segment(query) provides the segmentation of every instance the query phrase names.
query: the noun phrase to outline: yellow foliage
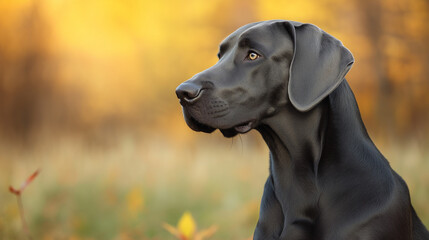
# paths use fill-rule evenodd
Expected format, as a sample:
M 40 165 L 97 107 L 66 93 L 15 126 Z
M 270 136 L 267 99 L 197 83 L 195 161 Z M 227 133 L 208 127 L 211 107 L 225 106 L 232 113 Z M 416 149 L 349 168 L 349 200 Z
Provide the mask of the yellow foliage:
M 398 88 L 405 86 L 408 81 L 424 83 L 426 79 L 427 46 L 426 41 L 428 34 L 426 26 L 429 17 L 427 0 L 412 0 L 405 2 L 400 0 L 358 1 L 343 4 L 336 0 L 260 0 L 244 1 L 212 0 L 208 1 L 196 0 L 179 1 L 161 0 L 130 0 L 126 1 L 108 0 L 103 1 L 85 0 L 68 1 L 48 0 L 0 1 L 0 61 L 5 73 L 0 72 L 0 76 L 5 76 L 0 85 L 11 91 L 18 79 L 37 74 L 22 75 L 20 64 L 26 66 L 31 59 L 47 68 L 38 69 L 57 95 L 56 105 L 43 107 L 47 114 L 57 111 L 65 114 L 70 113 L 76 123 L 96 128 L 102 123 L 119 122 L 135 126 L 144 121 L 168 117 L 180 111 L 173 90 L 181 82 L 215 63 L 219 42 L 236 28 L 247 23 L 271 19 L 285 19 L 314 23 L 341 40 L 355 55 L 356 63 L 348 78 L 351 83 L 362 85 L 367 89 L 384 77 L 390 82 L 401 82 Z M 374 40 L 366 23 L 368 6 L 379 4 L 382 10 L 375 17 L 382 29 L 371 30 L 378 34 L 378 45 Z M 373 108 L 373 101 L 359 99 L 361 92 L 356 91 L 359 101 L 368 101 Z M 365 108 L 361 112 L 373 114 L 371 109 Z M 416 98 L 416 105 L 426 101 Z M 173 135 L 178 135 L 184 131 L 177 130 Z M 5 106 L 9 109 L 16 109 L 16 106 Z M 383 62 L 380 67 L 373 62 Z M 187 128 L 183 123 L 178 128 Z M 19 96 L 13 92 L 11 96 Z M 41 115 L 36 111 L 35 116 Z

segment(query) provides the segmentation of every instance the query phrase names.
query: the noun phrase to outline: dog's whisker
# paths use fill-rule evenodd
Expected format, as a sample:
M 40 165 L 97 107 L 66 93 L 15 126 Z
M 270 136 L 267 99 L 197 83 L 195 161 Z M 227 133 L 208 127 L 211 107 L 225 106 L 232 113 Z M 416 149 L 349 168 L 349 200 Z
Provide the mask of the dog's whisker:
M 240 140 L 241 146 L 241 154 L 242 156 L 244 151 L 242 150 L 244 149 L 243 146 L 243 141 L 241 135 L 242 134 L 238 135 Z

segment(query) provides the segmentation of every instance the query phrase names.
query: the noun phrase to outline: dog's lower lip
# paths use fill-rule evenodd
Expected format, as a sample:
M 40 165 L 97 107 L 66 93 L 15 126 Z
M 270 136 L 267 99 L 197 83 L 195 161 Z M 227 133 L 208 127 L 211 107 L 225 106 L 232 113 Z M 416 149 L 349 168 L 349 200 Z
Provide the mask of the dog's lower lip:
M 247 122 L 243 124 L 238 125 L 234 127 L 235 130 L 240 133 L 245 133 L 251 130 L 252 128 L 252 123 L 254 122 L 250 121 L 248 122 Z

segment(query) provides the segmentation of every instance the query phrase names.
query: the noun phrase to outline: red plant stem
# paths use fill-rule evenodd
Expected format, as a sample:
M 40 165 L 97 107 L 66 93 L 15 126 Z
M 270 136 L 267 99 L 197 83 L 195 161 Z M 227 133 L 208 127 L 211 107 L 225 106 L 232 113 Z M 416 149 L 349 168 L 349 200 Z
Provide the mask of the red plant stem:
M 20 195 L 15 195 L 17 196 L 17 200 L 19 208 L 20 214 L 21 219 L 23 228 L 26 235 L 29 240 L 32 240 L 28 226 L 26 222 L 25 217 L 24 210 L 22 202 L 21 195 L 19 194 Z

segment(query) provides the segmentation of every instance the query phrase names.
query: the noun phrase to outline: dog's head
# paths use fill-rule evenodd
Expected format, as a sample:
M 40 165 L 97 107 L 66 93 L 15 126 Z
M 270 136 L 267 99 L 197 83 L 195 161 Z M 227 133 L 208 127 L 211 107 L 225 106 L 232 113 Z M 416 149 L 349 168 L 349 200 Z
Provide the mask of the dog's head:
M 263 119 L 276 113 L 277 108 L 291 103 L 298 111 L 307 111 L 311 109 L 334 90 L 341 83 L 354 61 L 352 54 L 343 46 L 341 42 L 314 25 L 288 21 L 266 21 L 243 26 L 230 35 L 221 43 L 218 55 L 219 61 L 212 67 L 200 73 L 178 86 L 176 93 L 182 106 L 185 119 L 189 127 L 196 131 L 211 132 L 218 128 L 227 137 L 232 137 L 239 133 L 245 133 L 256 127 Z

